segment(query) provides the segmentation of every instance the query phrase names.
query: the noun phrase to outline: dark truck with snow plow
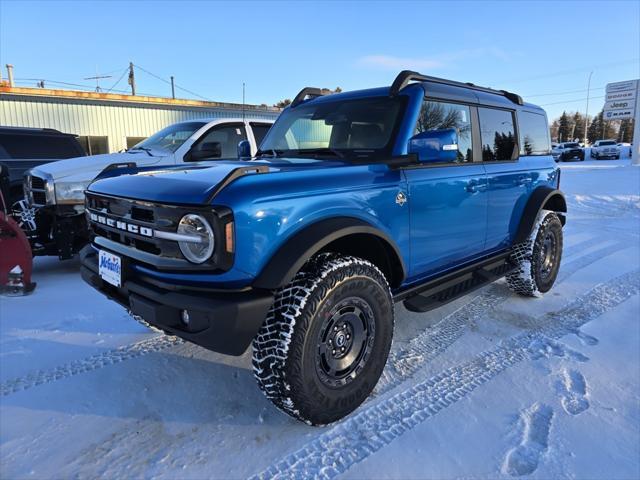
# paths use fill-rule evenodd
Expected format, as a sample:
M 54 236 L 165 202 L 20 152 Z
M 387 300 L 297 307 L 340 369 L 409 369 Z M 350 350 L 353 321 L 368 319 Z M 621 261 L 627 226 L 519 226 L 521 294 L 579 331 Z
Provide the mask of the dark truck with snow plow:
M 154 327 L 217 352 L 238 356 L 251 346 L 255 378 L 265 395 L 285 413 L 313 425 L 329 424 L 352 412 L 367 398 L 380 377 L 390 349 L 394 325 L 394 302 L 402 302 L 410 311 L 426 312 L 504 276 L 515 293 L 538 296 L 552 288 L 561 262 L 566 203 L 560 188 L 560 171 L 552 158 L 546 113 L 514 93 L 402 71 L 390 87 L 327 95 L 319 89 L 305 87 L 282 113 L 251 160 L 131 172 L 92 183 L 86 192 L 86 213 L 93 232 L 92 242 L 81 251 L 83 280 Z M 240 142 L 239 151 L 248 152 L 247 143 Z

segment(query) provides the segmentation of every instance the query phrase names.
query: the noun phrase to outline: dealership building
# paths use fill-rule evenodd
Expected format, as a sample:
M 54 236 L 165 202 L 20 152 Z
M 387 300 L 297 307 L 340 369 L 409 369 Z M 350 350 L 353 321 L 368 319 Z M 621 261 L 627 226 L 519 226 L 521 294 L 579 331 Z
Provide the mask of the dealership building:
M 50 128 L 76 135 L 88 154 L 112 153 L 128 148 L 170 124 L 185 120 L 227 118 L 244 118 L 248 120 L 276 119 L 281 110 L 275 107 L 218 102 L 92 92 L 0 86 L 0 126 Z

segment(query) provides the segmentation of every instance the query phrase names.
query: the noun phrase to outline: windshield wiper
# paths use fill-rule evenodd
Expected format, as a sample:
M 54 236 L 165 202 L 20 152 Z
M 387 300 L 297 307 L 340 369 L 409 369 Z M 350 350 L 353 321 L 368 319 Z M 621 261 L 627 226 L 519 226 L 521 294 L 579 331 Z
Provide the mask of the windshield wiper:
M 345 153 L 335 149 L 325 147 L 325 148 L 302 149 L 296 150 L 290 150 L 296 155 L 327 155 L 337 157 L 341 159 L 345 157 Z
M 127 149 L 127 153 L 131 153 L 133 151 L 140 150 L 146 152 L 149 156 L 153 157 L 154 156 L 151 152 L 151 150 L 150 148 L 138 146 L 139 147 L 134 147 L 128 150 Z

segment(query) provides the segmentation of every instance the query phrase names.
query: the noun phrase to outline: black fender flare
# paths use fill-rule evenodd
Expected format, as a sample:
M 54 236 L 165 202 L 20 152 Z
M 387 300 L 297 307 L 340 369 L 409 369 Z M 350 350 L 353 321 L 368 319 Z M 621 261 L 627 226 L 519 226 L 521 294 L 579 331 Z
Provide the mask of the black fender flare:
M 513 242 L 515 244 L 523 242 L 528 238 L 532 230 L 538 214 L 541 209 L 546 209 L 561 213 L 560 219 L 564 227 L 566 220 L 565 215 L 567 211 L 566 199 L 560 190 L 545 186 L 541 186 L 534 190 L 526 204 Z
M 290 236 L 269 260 L 257 276 L 253 284 L 255 288 L 274 290 L 288 284 L 304 264 L 324 247 L 336 240 L 354 234 L 366 234 L 374 236 L 393 252 L 395 267 L 399 270 L 398 274 L 400 283 L 406 276 L 406 269 L 400 251 L 393 240 L 386 234 L 365 221 L 352 217 L 337 217 L 318 221 Z M 391 278 L 388 283 L 392 283 Z

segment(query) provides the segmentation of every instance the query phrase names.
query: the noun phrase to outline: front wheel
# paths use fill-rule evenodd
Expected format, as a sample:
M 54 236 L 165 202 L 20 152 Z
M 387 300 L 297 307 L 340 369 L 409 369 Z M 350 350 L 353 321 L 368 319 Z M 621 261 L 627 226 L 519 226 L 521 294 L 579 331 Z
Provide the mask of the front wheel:
M 253 343 L 253 365 L 255 377 L 261 390 L 282 411 L 311 425 L 327 424 L 338 420 L 356 409 L 367 397 L 375 386 L 384 368 L 391 344 L 394 318 L 392 296 L 384 275 L 373 264 L 360 258 L 330 254 L 321 254 L 307 263 L 290 284 L 276 292 L 274 303 Z
M 538 215 L 530 236 L 526 241 L 514 246 L 511 260 L 516 264 L 517 268 L 505 278 L 511 290 L 524 296 L 537 296 L 550 290 L 556 280 L 560 266 L 563 246 L 562 224 L 557 214 L 553 211 L 541 210 Z

